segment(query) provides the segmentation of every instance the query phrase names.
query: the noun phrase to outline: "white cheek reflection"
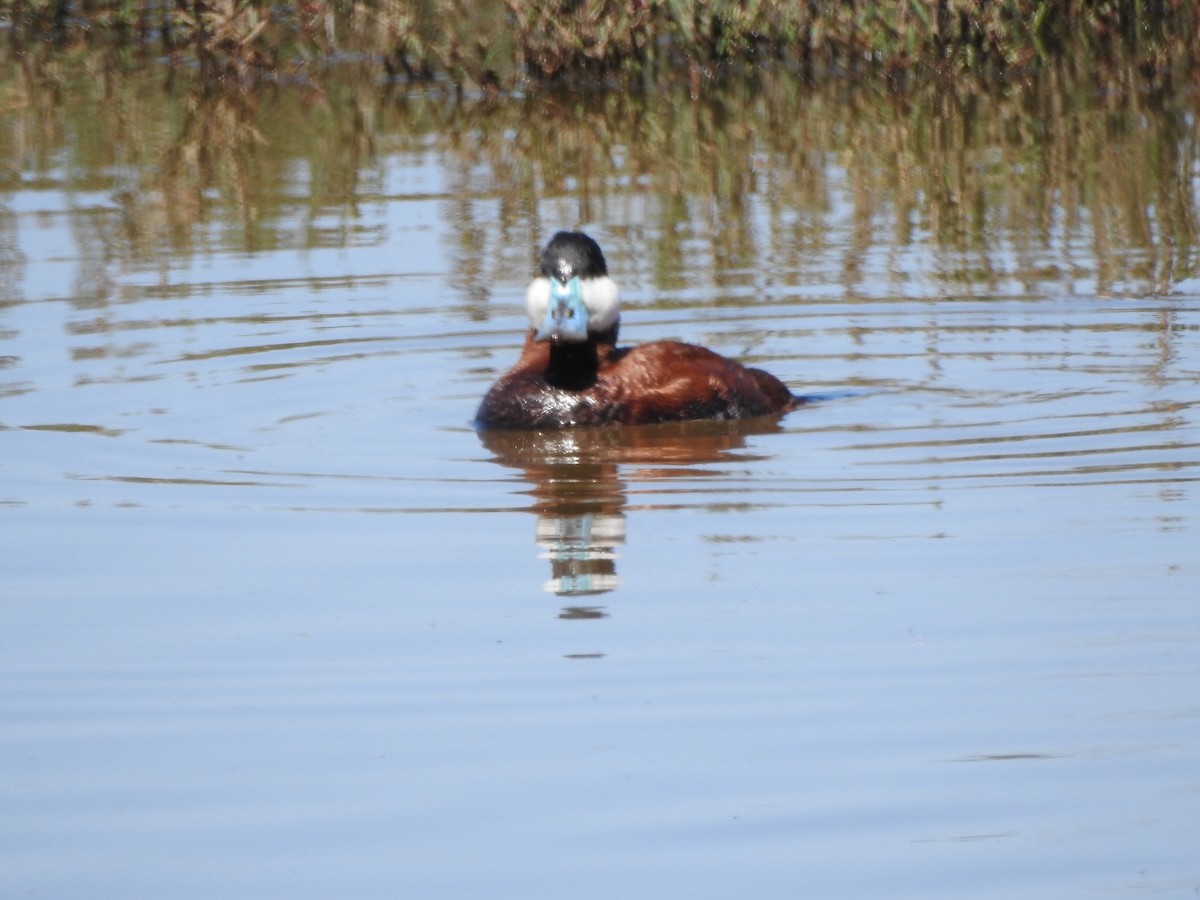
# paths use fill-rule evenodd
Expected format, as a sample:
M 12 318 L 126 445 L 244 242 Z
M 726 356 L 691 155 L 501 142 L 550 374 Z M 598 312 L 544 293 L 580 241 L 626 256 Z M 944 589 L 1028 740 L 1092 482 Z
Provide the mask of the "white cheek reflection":
M 617 547 L 625 542 L 625 520 L 622 514 L 603 514 L 553 515 L 545 514 L 538 517 L 536 527 L 536 541 L 542 549 L 542 557 L 551 560 L 552 578 L 543 585 L 546 590 L 560 596 L 594 595 L 615 590 L 620 582 L 615 565 Z M 596 617 L 603 616 L 597 608 Z

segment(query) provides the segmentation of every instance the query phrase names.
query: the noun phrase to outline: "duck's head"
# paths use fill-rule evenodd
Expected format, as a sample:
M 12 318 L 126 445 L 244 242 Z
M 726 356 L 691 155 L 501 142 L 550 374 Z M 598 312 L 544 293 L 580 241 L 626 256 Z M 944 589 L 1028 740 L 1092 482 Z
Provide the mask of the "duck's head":
M 526 293 L 527 308 L 535 340 L 574 343 L 586 342 L 593 336 L 611 332 L 614 340 L 619 318 L 619 293 L 616 283 L 608 277 L 606 262 L 598 244 L 585 233 L 561 231 L 553 237 L 542 253 L 539 276 L 532 281 Z

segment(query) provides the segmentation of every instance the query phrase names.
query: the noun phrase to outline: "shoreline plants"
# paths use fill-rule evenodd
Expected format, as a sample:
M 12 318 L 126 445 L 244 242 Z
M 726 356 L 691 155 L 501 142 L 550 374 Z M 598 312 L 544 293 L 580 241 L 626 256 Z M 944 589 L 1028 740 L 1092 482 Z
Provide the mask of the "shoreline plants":
M 1101 69 L 1116 62 L 1121 72 L 1134 65 L 1149 79 L 1168 71 L 1193 72 L 1200 40 L 1200 12 L 1193 0 L 812 0 L 790 4 L 763 0 L 345 0 L 303 0 L 271 3 L 266 0 L 0 0 L 0 24 L 7 40 L 7 53 L 19 56 L 37 47 L 103 43 L 204 70 L 219 77 L 282 78 L 345 62 L 368 63 L 393 80 L 445 79 L 457 85 L 512 90 L 527 84 L 572 79 L 651 82 L 682 70 L 694 81 L 725 68 L 782 64 L 811 77 L 881 71 L 891 76 L 972 72 L 1004 75 L 1041 65 L 1070 53 L 1085 53 Z

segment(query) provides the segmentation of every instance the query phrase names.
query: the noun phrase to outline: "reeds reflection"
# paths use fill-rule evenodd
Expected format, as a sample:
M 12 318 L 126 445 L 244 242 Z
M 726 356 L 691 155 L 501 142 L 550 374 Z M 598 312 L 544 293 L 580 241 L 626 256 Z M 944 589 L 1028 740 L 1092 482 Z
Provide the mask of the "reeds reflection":
M 405 199 L 389 189 L 388 172 L 416 163 L 439 171 L 437 190 L 453 245 L 453 284 L 468 316 L 488 318 L 487 286 L 526 279 L 535 250 L 557 226 L 600 223 L 612 259 L 633 259 L 658 300 L 696 285 L 853 295 L 1125 294 L 1161 293 L 1196 274 L 1197 215 L 1193 173 L 1200 161 L 1194 106 L 1185 88 L 1137 88 L 1138 73 L 1108 74 L 1104 91 L 1084 64 L 1067 62 L 1001 88 L 933 80 L 897 92 L 875 83 L 812 83 L 779 69 L 705 83 L 697 96 L 683 83 L 655 91 L 570 90 L 467 97 L 436 83 L 416 88 L 387 87 L 348 66 L 319 87 L 306 83 L 242 91 L 176 71 L 122 68 L 100 55 L 74 67 L 7 63 L 9 119 L 0 148 L 28 178 L 58 178 L 67 196 L 79 201 L 106 192 L 120 213 L 79 239 L 101 243 L 99 259 L 159 261 L 163 255 L 207 252 L 206 229 L 217 225 L 222 242 L 247 249 L 388 243 L 388 231 L 359 222 L 364 204 Z M 103 295 L 105 277 L 87 279 Z
M 518 471 L 527 484 L 532 500 L 530 511 L 536 516 L 535 541 L 550 562 L 551 575 L 544 588 L 562 597 L 594 596 L 615 590 L 619 584 L 616 562 L 619 548 L 626 540 L 625 522 L 631 493 L 636 493 L 639 485 L 676 478 L 704 476 L 706 466 L 724 461 L 753 459 L 746 452 L 747 437 L 780 431 L 778 420 L 769 417 L 737 422 L 686 422 L 651 426 L 572 429 L 557 431 L 482 431 L 479 438 L 498 464 Z M 604 607 L 572 605 L 560 612 L 562 618 L 593 618 L 605 615 Z

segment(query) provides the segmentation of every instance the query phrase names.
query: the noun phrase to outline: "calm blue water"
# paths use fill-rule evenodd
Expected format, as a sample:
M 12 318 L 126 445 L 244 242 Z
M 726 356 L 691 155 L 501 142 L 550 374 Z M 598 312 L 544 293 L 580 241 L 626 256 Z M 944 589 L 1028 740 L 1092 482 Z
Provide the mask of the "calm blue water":
M 154 224 L 154 197 L 131 209 L 122 172 L 79 173 L 68 141 L 58 159 L 17 162 L 23 179 L 0 195 L 5 273 L 0 318 L 0 722 L 0 897 L 985 897 L 1194 896 L 1200 889 L 1200 577 L 1197 488 L 1200 435 L 1200 280 L 1185 272 L 1161 292 L 1141 267 L 1152 250 L 1136 242 L 1099 255 L 1088 227 L 1054 226 L 1035 247 L 991 218 L 985 249 L 946 250 L 921 223 L 901 242 L 889 220 L 856 217 L 853 185 L 830 150 L 825 209 L 789 209 L 825 234 L 797 263 L 764 183 L 745 197 L 752 265 L 724 267 L 710 253 L 705 221 L 672 216 L 630 178 L 582 218 L 580 195 L 550 187 L 528 212 L 538 231 L 511 227 L 503 196 L 441 144 L 391 152 L 385 131 L 347 207 L 312 201 L 303 165 L 279 175 L 272 240 L 250 249 L 236 198 L 217 192 L 183 250 L 168 243 L 130 251 L 123 224 L 133 212 Z M 580 224 L 597 236 L 624 291 L 626 341 L 679 336 L 764 366 L 820 401 L 776 423 L 480 438 L 467 425 L 487 384 L 515 359 L 524 325 L 520 302 L 539 243 L 557 227 Z M 671 268 L 651 251 L 674 228 L 698 268 Z M 469 255 L 463 207 L 488 228 Z

